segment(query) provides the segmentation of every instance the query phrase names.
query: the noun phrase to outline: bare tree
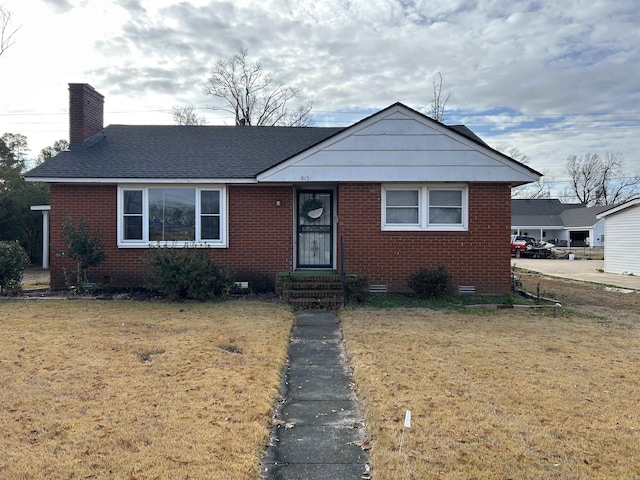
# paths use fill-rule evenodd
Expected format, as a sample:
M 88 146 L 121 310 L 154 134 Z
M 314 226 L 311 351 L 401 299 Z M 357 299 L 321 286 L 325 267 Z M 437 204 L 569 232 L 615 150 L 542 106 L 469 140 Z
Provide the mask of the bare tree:
M 448 93 L 443 99 L 442 87 L 443 79 L 441 72 L 437 72 L 438 80 L 434 76 L 433 81 L 433 94 L 432 101 L 429 107 L 428 114 L 430 117 L 442 123 L 444 123 L 446 115 L 446 105 L 452 94 Z
M 572 155 L 567 160 L 566 167 L 570 177 L 570 191 L 579 201 L 589 206 L 598 205 L 610 205 L 623 202 L 640 195 L 640 174 L 636 172 L 632 177 L 624 177 L 624 161 L 621 152 L 607 152 L 604 157 L 594 153 L 587 153 L 581 156 Z
M 551 185 L 546 171 L 538 181 L 512 188 L 511 198 L 532 199 L 546 199 L 551 197 Z M 527 155 L 520 151 L 517 147 L 513 147 L 507 150 L 506 147 L 497 147 L 496 150 L 501 151 L 520 163 L 528 164 L 528 159 Z
M 203 116 L 198 116 L 193 105 L 186 105 L 182 106 L 174 106 L 172 112 L 174 122 L 176 125 L 187 126 L 197 126 L 206 124 L 206 118 Z
M 0 4 L 0 56 L 10 47 L 15 43 L 14 36 L 18 29 L 11 29 L 11 12 L 7 10 Z
M 204 89 L 205 94 L 211 95 L 221 100 L 223 105 L 213 109 L 226 111 L 234 115 L 236 125 L 273 126 L 277 125 L 296 126 L 309 126 L 313 123 L 311 115 L 312 103 L 304 103 L 292 110 L 289 105 L 300 95 L 298 90 L 276 82 L 269 75 L 264 72 L 260 61 L 250 64 L 247 57 L 248 53 L 247 49 L 242 49 L 226 60 L 218 60 L 212 70 L 207 84 Z
M 551 198 L 551 185 L 546 175 L 543 175 L 538 181 L 520 186 L 512 188 L 512 198 L 531 199 L 546 199 Z

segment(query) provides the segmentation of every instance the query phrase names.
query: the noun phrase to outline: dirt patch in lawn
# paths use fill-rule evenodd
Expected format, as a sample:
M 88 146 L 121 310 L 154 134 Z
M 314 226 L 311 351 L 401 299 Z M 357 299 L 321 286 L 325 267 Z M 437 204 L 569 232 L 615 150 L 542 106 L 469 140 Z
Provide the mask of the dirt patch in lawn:
M 139 302 L 93 302 L 79 301 L 13 301 L 0 303 L 0 468 L 0 478 L 164 479 L 173 478 L 257 479 L 259 460 L 267 438 L 275 399 L 279 391 L 281 370 L 286 359 L 287 342 L 294 315 L 284 306 L 254 302 L 227 302 L 219 304 L 178 304 Z
M 539 275 L 521 274 L 524 287 L 562 301 L 564 308 L 555 317 L 549 311 L 485 311 L 410 309 L 368 309 L 342 311 L 341 315 L 347 347 L 371 437 L 374 478 L 445 479 L 640 478 L 640 293 L 611 291 L 602 286 L 544 278 Z M 405 430 L 402 452 L 399 447 L 406 410 L 412 410 L 412 426 Z

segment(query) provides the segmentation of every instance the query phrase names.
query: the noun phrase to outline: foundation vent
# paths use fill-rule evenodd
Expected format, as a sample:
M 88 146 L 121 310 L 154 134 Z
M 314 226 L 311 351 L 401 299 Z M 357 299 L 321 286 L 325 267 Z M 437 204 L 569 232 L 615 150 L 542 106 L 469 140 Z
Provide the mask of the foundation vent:
M 472 285 L 468 285 L 466 286 L 460 285 L 458 288 L 458 293 L 461 295 L 466 295 L 475 294 L 476 292 L 476 286 Z
M 369 286 L 369 292 L 373 294 L 386 294 L 388 290 L 388 286 L 384 284 L 380 284 L 376 285 L 373 284 Z

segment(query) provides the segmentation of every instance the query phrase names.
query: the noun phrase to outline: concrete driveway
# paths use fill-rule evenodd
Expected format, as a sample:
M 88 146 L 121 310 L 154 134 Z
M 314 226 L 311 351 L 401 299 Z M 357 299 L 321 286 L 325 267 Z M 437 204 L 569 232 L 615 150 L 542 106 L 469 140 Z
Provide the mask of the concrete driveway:
M 603 284 L 627 289 L 640 290 L 640 276 L 632 276 L 604 273 L 604 260 L 580 260 L 556 259 L 512 258 L 511 264 L 516 267 L 532 271 L 551 276 Z

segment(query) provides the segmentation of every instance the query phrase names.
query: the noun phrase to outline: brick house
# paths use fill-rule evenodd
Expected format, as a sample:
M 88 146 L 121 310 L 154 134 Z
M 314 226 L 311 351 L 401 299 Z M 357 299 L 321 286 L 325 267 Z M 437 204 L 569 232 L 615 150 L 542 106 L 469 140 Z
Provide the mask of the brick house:
M 147 250 L 154 245 L 206 247 L 215 261 L 232 269 L 237 280 L 275 279 L 276 273 L 297 270 L 340 270 L 342 256 L 347 272 L 365 276 L 371 284 L 386 286 L 390 292 L 407 290 L 408 277 L 422 267 L 446 266 L 455 288 L 472 285 L 478 293 L 504 294 L 510 291 L 510 258 L 508 244 L 511 220 L 511 187 L 538 180 L 540 173 L 491 148 L 464 126 L 446 126 L 398 102 L 348 127 L 150 126 L 117 125 L 103 126 L 103 96 L 87 84 L 70 84 L 70 148 L 25 174 L 28 180 L 51 183 L 50 227 L 51 287 L 64 288 L 64 269 L 74 268 L 62 255 L 61 226 L 66 216 L 78 221 L 82 216 L 91 227 L 98 227 L 107 253 L 106 262 L 88 271 L 90 280 L 117 286 L 139 286 L 145 283 L 144 263 Z

